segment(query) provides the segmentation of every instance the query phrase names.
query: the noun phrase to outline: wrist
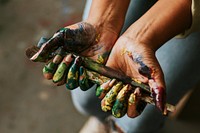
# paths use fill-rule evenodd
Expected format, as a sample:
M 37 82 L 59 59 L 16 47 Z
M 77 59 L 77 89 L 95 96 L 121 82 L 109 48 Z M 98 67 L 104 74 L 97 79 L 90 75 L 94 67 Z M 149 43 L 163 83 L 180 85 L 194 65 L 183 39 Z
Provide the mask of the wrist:
M 128 29 L 125 34 L 126 36 L 132 38 L 137 44 L 148 45 L 147 47 L 151 48 L 154 52 L 166 42 L 178 34 L 182 32 L 188 28 L 191 24 L 191 12 L 190 8 L 191 4 L 191 1 L 185 0 L 175 0 L 177 1 L 169 0 L 161 0 L 163 1 L 159 1 L 150 9 L 139 19 L 133 24 Z M 166 9 L 166 4 L 168 4 L 168 6 Z
M 118 36 L 120 32 L 123 25 L 126 13 L 129 3 L 130 0 L 125 0 L 123 1 L 119 0 L 113 1 L 115 0 L 93 0 L 92 3 L 88 17 L 86 20 L 86 21 L 90 23 L 99 29 L 105 29 L 115 33 L 116 33 Z
M 140 28 L 138 25 L 132 25 L 122 36 L 126 38 L 129 38 L 127 39 L 133 43 L 130 44 L 134 45 L 134 47 L 146 48 L 154 52 L 156 52 L 158 44 L 157 45 L 157 41 L 155 38 L 154 41 L 148 33 L 147 35 L 145 31 L 149 29 L 148 26 L 144 27 L 141 26 Z M 147 32 L 151 32 L 150 30 Z
M 119 20 L 117 24 L 116 22 L 115 24 L 109 21 L 110 20 L 95 19 L 94 19 L 89 18 L 84 21 L 88 23 L 89 23 L 94 26 L 95 30 L 96 28 L 97 33 L 109 32 L 114 34 L 118 36 L 119 36 L 121 30 L 121 26 L 119 25 L 123 25 L 123 22 L 119 23 Z

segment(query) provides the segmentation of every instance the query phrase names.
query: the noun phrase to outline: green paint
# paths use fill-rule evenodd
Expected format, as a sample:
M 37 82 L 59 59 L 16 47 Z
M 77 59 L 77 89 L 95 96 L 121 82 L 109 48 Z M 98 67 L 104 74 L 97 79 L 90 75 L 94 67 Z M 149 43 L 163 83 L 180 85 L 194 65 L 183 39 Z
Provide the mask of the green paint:
M 68 68 L 66 64 L 63 62 L 58 66 L 58 68 L 55 73 L 53 77 L 53 82 L 56 83 L 63 80 L 65 76 L 67 68 Z
M 50 64 L 45 65 L 44 69 L 43 67 L 43 71 L 44 75 L 46 73 L 52 73 L 52 75 L 55 71 L 57 67 L 57 64 L 56 64 L 52 62 L 48 63 Z
M 117 99 L 115 102 L 115 103 L 112 108 L 112 115 L 117 118 L 123 117 L 126 113 L 127 111 L 127 102 L 125 101 L 121 101 Z
M 80 73 L 79 80 L 79 85 L 81 89 L 81 90 L 85 91 L 92 87 L 94 85 L 88 78 L 86 72 L 86 70 L 81 66 L 79 70 L 79 75 Z
M 109 83 L 112 81 L 110 80 L 97 87 L 96 92 L 96 96 L 100 98 L 100 99 L 104 98 L 104 97 L 110 89 L 111 87 L 110 88 Z
M 96 90 L 96 95 L 98 98 L 101 94 L 103 90 L 104 89 L 100 86 L 98 86 Z
M 49 58 L 49 56 L 47 55 L 42 56 L 39 54 L 33 58 L 31 58 L 32 61 L 37 62 L 46 62 Z
M 78 58 L 77 56 L 74 62 L 70 68 L 67 76 L 66 87 L 67 89 L 72 90 L 78 87 L 79 85 L 79 70 L 81 63 L 81 57 L 78 56 Z
M 75 66 L 72 66 L 69 70 L 67 77 L 66 88 L 70 90 L 72 90 L 78 87 L 79 86 L 78 81 L 78 72 Z
M 114 105 L 112 109 L 112 112 L 113 116 L 117 117 L 118 118 L 119 118 L 125 115 L 127 111 L 128 101 L 128 97 L 130 96 L 131 90 L 131 86 L 129 85 L 127 85 L 123 87 L 118 94 Z
M 111 89 L 106 95 L 103 99 L 102 102 L 103 100 L 102 104 L 103 102 L 102 106 L 102 110 L 106 112 L 110 110 L 111 110 L 112 106 L 113 106 L 114 102 L 116 99 L 118 93 L 121 89 L 123 85 L 123 83 L 122 82 L 118 82 L 118 83 L 111 88 Z

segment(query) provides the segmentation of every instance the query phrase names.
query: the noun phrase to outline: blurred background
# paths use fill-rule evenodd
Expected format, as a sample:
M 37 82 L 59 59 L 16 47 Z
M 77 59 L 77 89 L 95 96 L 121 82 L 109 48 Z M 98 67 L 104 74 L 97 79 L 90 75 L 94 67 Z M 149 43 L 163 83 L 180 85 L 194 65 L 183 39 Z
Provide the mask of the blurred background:
M 37 43 L 41 36 L 49 37 L 50 36 L 61 27 L 72 24 L 81 20 L 82 14 L 84 8 L 85 0 L 78 1 L 72 0 L 0 0 L 0 62 L 1 60 L 0 69 L 0 133 L 72 133 L 76 133 L 80 130 L 87 118 L 86 116 L 83 116 L 76 111 L 71 100 L 70 92 L 65 90 L 65 86 L 56 87 L 49 81 L 43 79 L 42 70 L 43 64 L 33 63 L 26 58 L 25 53 L 26 48 L 29 46 Z M 167 123 L 162 132 L 169 133 L 177 133 L 177 131 L 183 133 L 199 133 L 200 129 L 198 126 L 198 122 L 200 117 L 199 111 L 200 101 L 198 97 L 200 87 L 198 85 L 192 94 L 191 92 L 192 98 L 186 100 L 188 104 L 185 106 L 180 106 L 184 109 L 179 114 L 167 121 Z

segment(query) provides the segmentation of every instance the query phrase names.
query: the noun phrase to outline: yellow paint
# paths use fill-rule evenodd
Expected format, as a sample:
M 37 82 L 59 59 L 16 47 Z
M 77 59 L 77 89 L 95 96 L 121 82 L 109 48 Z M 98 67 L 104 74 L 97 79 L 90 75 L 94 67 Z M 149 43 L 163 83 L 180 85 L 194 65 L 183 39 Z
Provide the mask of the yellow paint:
M 132 52 L 127 50 L 126 48 L 123 48 L 121 52 L 121 55 L 127 54 L 128 56 L 132 57 Z
M 133 78 L 131 79 L 140 84 L 142 83 L 142 82 L 135 78 Z
M 131 105 L 136 102 L 135 101 L 136 98 L 134 93 L 132 93 L 129 98 L 128 103 L 130 105 Z
M 95 41 L 98 42 L 99 42 L 101 36 L 102 35 L 98 34 Z
M 105 61 L 103 57 L 101 56 L 103 55 L 99 55 L 97 60 L 95 61 L 101 64 L 103 64 Z

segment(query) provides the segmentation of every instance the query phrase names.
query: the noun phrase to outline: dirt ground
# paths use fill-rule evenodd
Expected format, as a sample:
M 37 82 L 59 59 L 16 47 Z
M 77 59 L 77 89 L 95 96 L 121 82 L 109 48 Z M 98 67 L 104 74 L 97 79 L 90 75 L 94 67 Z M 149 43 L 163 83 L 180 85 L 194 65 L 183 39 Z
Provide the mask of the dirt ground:
M 0 65 L 0 133 L 77 133 L 80 129 L 87 118 L 87 117 L 80 115 L 75 109 L 71 100 L 70 92 L 65 90 L 64 86 L 60 87 L 56 87 L 49 81 L 43 79 L 42 71 L 43 64 L 33 63 L 26 58 L 25 53 L 25 49 L 29 46 L 37 43 L 41 36 L 49 37 L 50 36 L 61 27 L 80 21 L 85 1 L 65 0 L 30 0 L 0 0 L 0 61 L 2 62 Z M 175 133 L 179 132 L 186 133 L 196 133 L 200 131 L 199 127 L 192 123 L 185 122 L 181 121 L 182 122 L 169 121 L 164 129 L 164 133 Z M 199 104 L 195 103 L 194 111 L 199 109 Z M 188 114 L 187 110 L 184 114 Z

